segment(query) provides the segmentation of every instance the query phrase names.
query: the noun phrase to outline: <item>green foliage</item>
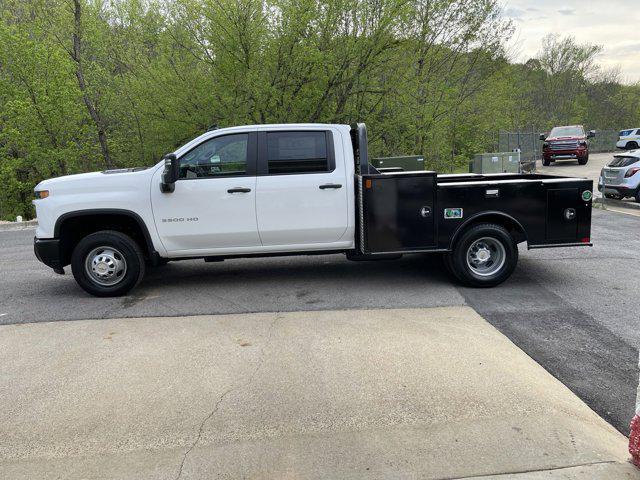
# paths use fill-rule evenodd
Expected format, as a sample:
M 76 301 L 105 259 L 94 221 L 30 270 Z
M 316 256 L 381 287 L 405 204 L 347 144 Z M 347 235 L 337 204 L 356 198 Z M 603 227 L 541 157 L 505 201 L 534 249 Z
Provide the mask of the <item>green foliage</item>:
M 537 58 L 523 64 L 510 63 L 503 46 L 514 30 L 501 16 L 496 0 L 6 0 L 0 3 L 0 174 L 4 180 L 0 195 L 0 218 L 32 217 L 32 188 L 43 178 L 106 168 L 150 164 L 214 124 L 221 126 L 283 122 L 368 122 L 373 155 L 422 154 L 431 168 L 450 171 L 463 169 L 472 153 L 493 148 L 496 131 L 534 125 L 546 127 L 561 123 L 584 123 L 595 129 L 640 125 L 640 86 L 621 86 L 615 73 L 600 71 L 594 61 L 600 47 L 576 44 L 572 38 L 547 37 Z

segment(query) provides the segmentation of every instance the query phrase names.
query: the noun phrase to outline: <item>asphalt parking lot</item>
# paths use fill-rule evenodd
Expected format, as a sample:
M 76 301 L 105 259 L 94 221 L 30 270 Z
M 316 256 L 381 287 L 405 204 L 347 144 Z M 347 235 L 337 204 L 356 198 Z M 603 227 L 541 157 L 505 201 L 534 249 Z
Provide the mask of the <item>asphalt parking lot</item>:
M 437 256 L 408 256 L 395 262 L 355 263 L 346 261 L 342 255 L 333 256 L 248 259 L 211 263 L 196 261 L 175 262 L 152 271 L 132 295 L 124 298 L 102 299 L 90 297 L 78 288 L 70 274 L 59 276 L 37 262 L 32 251 L 33 229 L 0 231 L 0 323 L 7 324 L 105 318 L 176 316 L 202 314 L 374 308 L 401 308 L 469 305 L 479 313 L 619 430 L 626 434 L 634 411 L 640 331 L 640 285 L 638 252 L 640 248 L 640 217 L 593 210 L 593 248 L 553 249 L 533 251 L 522 250 L 518 269 L 507 283 L 497 288 L 477 290 L 457 287 L 444 273 Z

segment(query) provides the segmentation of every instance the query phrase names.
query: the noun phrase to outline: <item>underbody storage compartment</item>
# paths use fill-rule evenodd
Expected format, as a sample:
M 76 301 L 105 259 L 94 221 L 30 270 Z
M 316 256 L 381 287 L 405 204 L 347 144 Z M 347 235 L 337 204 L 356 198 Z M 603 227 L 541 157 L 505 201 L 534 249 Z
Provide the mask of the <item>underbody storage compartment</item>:
M 434 223 L 435 213 L 436 173 L 429 171 L 419 171 L 415 172 L 401 172 L 385 174 L 366 174 L 358 177 L 360 222 L 359 232 L 361 253 L 374 253 L 407 252 L 434 247 L 436 242 Z
M 462 226 L 475 222 L 498 223 L 511 231 L 519 241 L 527 241 L 528 248 L 582 244 L 590 244 L 592 181 L 585 179 L 532 174 L 501 174 L 495 175 L 442 175 L 437 178 L 437 205 L 443 211 L 456 206 L 460 213 L 459 218 L 452 219 L 437 213 L 439 246 L 444 249 Z
M 590 232 L 591 206 L 589 201 L 585 201 L 582 195 L 584 191 L 591 191 L 591 186 L 577 184 L 571 185 L 550 186 L 547 190 L 546 233 L 546 241 L 552 244 L 570 242 L 586 243 L 590 242 Z

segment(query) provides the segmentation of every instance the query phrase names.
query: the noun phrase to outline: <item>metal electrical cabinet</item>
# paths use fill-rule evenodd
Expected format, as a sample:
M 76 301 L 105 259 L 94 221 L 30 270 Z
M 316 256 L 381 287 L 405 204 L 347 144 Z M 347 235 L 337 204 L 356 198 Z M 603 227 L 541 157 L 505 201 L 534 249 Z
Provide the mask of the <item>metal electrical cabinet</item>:
M 476 154 L 472 163 L 472 173 L 484 174 L 493 173 L 521 173 L 520 162 L 520 152 L 499 152 L 497 153 L 490 153 Z

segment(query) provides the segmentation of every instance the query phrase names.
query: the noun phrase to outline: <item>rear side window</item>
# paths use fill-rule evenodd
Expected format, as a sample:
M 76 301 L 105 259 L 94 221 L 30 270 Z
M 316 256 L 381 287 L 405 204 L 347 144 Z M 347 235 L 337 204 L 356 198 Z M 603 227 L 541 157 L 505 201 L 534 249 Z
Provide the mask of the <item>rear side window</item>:
M 629 135 L 634 131 L 632 130 L 622 130 L 624 131 L 620 131 L 619 134 L 620 137 L 624 137 Z
M 631 165 L 637 162 L 640 162 L 640 158 L 634 157 L 614 157 L 614 159 L 607 165 L 610 167 L 626 167 Z
M 320 131 L 298 132 L 273 132 L 267 133 L 267 149 L 268 173 L 272 175 L 283 174 L 295 174 L 325 172 L 331 171 L 332 167 L 326 132 Z

